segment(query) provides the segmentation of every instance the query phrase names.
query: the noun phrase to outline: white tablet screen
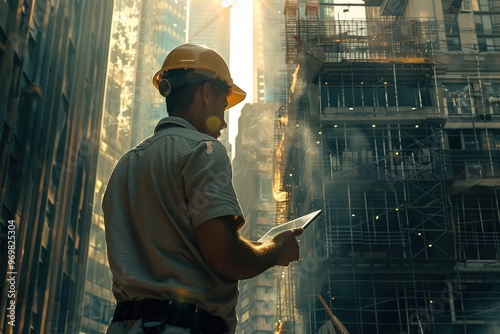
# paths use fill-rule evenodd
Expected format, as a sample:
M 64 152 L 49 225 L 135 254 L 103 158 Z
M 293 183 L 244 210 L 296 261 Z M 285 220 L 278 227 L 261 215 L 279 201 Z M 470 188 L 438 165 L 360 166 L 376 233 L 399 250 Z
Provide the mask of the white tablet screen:
M 290 221 L 276 226 L 270 229 L 265 235 L 261 237 L 258 241 L 263 243 L 270 240 L 275 236 L 280 233 L 287 230 L 300 227 L 305 228 L 321 214 L 322 210 L 318 210 L 308 214 L 295 219 Z

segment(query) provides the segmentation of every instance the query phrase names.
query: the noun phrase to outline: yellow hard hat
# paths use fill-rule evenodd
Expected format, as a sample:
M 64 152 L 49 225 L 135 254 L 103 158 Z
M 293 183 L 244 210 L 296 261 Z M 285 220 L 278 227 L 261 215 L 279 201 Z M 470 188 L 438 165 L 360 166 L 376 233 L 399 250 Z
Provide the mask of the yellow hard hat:
M 227 109 L 239 103 L 245 99 L 246 94 L 241 88 L 234 84 L 227 65 L 223 58 L 215 51 L 207 46 L 189 43 L 174 48 L 166 57 L 161 68 L 153 77 L 153 83 L 163 96 L 167 96 L 170 92 L 164 93 L 160 88 L 160 83 L 166 80 L 162 78 L 167 71 L 178 69 L 192 69 L 196 72 L 214 80 L 221 79 L 230 87 L 227 99 L 228 104 Z M 168 90 L 171 89 L 169 81 L 167 81 Z

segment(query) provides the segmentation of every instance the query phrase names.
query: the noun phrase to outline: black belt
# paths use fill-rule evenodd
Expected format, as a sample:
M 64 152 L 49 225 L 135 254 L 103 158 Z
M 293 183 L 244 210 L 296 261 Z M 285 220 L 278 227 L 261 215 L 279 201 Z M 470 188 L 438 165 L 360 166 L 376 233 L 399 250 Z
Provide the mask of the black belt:
M 229 332 L 223 319 L 217 316 L 210 315 L 205 311 L 197 310 L 196 306 L 192 304 L 188 304 L 171 301 L 165 301 L 154 299 L 147 299 L 139 301 L 134 301 L 118 302 L 111 322 L 142 319 L 145 334 L 153 334 L 160 333 L 165 325 L 185 328 L 189 328 L 192 334 L 221 334 Z M 162 323 L 159 325 L 148 327 L 148 322 Z

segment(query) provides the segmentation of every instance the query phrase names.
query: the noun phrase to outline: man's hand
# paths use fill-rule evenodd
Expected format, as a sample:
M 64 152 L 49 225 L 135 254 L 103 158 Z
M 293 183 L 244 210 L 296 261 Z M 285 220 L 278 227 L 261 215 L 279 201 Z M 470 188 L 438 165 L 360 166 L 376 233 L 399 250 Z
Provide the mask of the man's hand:
M 279 255 L 278 260 L 276 264 L 283 266 L 288 266 L 290 262 L 297 261 L 299 258 L 299 247 L 297 242 L 296 237 L 300 236 L 303 232 L 303 228 L 295 228 L 297 229 L 288 230 L 283 232 L 279 234 L 274 237 L 272 242 L 274 242 L 278 248 Z
M 195 229 L 198 245 L 202 254 L 210 268 L 215 272 L 225 277 L 233 279 L 247 279 L 255 276 L 275 265 L 287 266 L 290 262 L 299 260 L 299 249 L 296 237 L 303 233 L 303 229 L 299 228 L 285 231 L 277 235 L 270 241 L 262 244 L 258 242 L 248 241 L 239 234 L 237 230 L 237 225 L 234 220 L 234 216 L 222 216 L 207 221 L 201 224 Z

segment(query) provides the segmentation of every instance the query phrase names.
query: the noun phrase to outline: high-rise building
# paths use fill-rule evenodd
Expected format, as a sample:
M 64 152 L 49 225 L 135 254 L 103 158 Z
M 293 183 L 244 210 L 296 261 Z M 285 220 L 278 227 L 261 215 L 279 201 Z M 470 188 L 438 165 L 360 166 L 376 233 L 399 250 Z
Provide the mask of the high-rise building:
M 296 216 L 321 208 L 324 213 L 301 236 L 301 262 L 289 266 L 280 289 L 288 293 L 287 298 L 277 300 L 282 322 L 279 332 L 294 333 L 328 332 L 329 328 L 341 333 L 459 333 L 498 333 L 500 329 L 498 310 L 500 303 L 500 98 L 500 29 L 500 1 L 404 0 L 364 1 L 368 8 L 366 20 L 343 20 L 338 17 L 319 17 L 324 4 L 316 0 L 287 0 L 285 7 L 286 59 L 294 79 L 283 112 L 279 113 L 281 142 L 277 152 L 276 174 L 280 175 L 281 189 L 289 194 L 287 215 Z
M 282 98 L 283 89 L 287 89 L 284 78 L 286 66 L 281 41 L 284 18 L 283 12 L 284 6 L 283 1 L 253 1 L 253 40 L 248 42 L 253 42 L 253 78 L 254 104 L 244 105 L 239 119 L 238 132 L 235 143 L 234 174 L 235 185 L 247 222 L 242 232 L 244 236 L 255 241 L 277 222 L 277 201 L 282 194 L 275 194 L 273 187 L 273 170 L 272 151 L 277 145 L 273 131 L 276 114 L 280 105 L 277 101 Z M 256 277 L 242 281 L 239 283 L 240 295 L 237 312 L 239 318 L 238 333 L 273 333 L 279 319 L 278 300 L 280 291 L 278 287 L 282 273 L 279 267 L 269 269 Z M 266 195 L 269 190 L 271 194 Z
M 158 120 L 167 116 L 164 98 L 159 95 L 152 84 L 152 76 L 160 67 L 165 57 L 170 50 L 185 40 L 187 1 L 166 2 L 115 0 L 106 93 L 103 116 L 103 124 L 98 163 L 90 244 L 85 290 L 82 326 L 80 330 L 85 333 L 103 333 L 113 313 L 115 300 L 111 290 L 112 278 L 107 259 L 103 214 L 101 204 L 103 195 L 113 168 L 124 153 L 151 134 Z M 120 279 L 120 275 L 116 273 L 116 279 Z
M 112 293 L 112 275 L 109 269 L 107 257 L 103 216 L 101 204 L 103 194 L 112 171 L 119 159 L 131 146 L 131 121 L 133 113 L 133 104 L 135 85 L 138 43 L 140 20 L 141 1 L 115 0 L 111 33 L 110 54 L 107 73 L 107 82 L 100 139 L 95 191 L 93 201 L 93 208 L 84 296 L 80 333 L 104 333 L 114 310 L 115 299 Z
M 155 89 L 152 83 L 152 77 L 161 66 L 167 54 L 174 48 L 186 41 L 186 27 L 188 0 L 163 1 L 143 0 L 141 10 L 139 34 L 139 44 L 135 86 L 134 109 L 132 120 L 132 142 L 134 146 L 147 137 L 153 134 L 154 127 L 160 119 L 167 116 L 165 103 L 165 99 Z
M 187 36 L 187 42 L 206 45 L 218 52 L 221 56 L 229 65 L 230 45 L 230 14 L 232 5 L 227 4 L 222 0 L 190 0 Z
M 79 328 L 87 258 L 103 105 L 113 1 L 43 1 L 0 1 L 0 202 L 1 208 L 0 229 L 0 277 L 1 303 L 0 333 L 76 333 Z
M 232 5 L 226 3 L 222 0 L 190 0 L 188 19 L 187 42 L 205 45 L 217 51 L 229 66 L 230 58 L 230 17 Z M 226 148 L 230 154 L 232 150 L 229 141 L 228 130 L 224 130 L 218 139 Z M 231 113 L 226 112 L 225 117 L 226 123 L 229 124 L 229 119 Z
M 237 149 L 233 162 L 233 176 L 235 189 L 242 207 L 243 213 L 247 222 L 242 228 L 241 233 L 250 240 L 257 240 L 263 235 L 274 225 L 276 216 L 276 202 L 274 198 L 272 185 L 274 137 L 273 133 L 275 112 L 278 107 L 278 103 L 268 103 L 264 104 L 247 104 L 243 107 L 239 121 L 239 131 L 235 143 Z M 270 333 L 275 329 L 277 320 L 277 285 L 280 273 L 279 268 L 272 268 L 254 278 L 241 281 L 239 285 L 240 293 L 237 309 L 239 320 L 237 332 L 241 334 Z
M 254 41 L 253 55 L 254 69 L 253 73 L 254 99 L 254 103 L 274 102 L 279 101 L 282 96 L 284 87 L 283 78 L 285 74 L 286 67 L 284 59 L 284 51 L 282 47 L 282 33 L 284 29 L 284 17 L 283 13 L 284 7 L 284 1 L 280 0 L 276 0 L 268 1 L 264 0 L 254 1 L 253 29 Z

